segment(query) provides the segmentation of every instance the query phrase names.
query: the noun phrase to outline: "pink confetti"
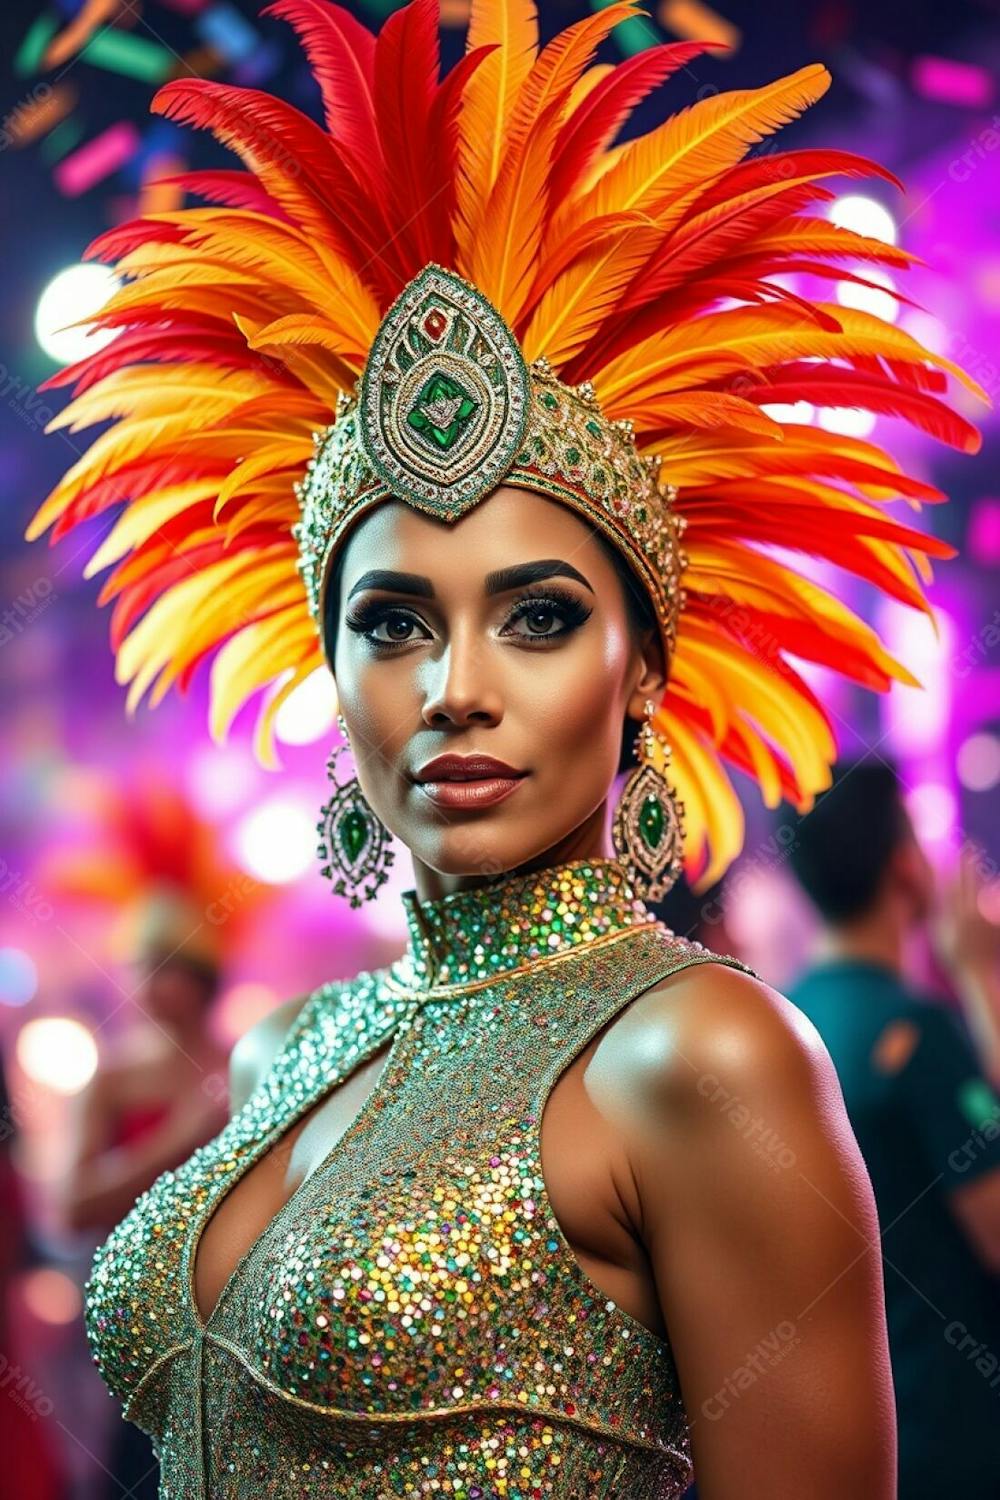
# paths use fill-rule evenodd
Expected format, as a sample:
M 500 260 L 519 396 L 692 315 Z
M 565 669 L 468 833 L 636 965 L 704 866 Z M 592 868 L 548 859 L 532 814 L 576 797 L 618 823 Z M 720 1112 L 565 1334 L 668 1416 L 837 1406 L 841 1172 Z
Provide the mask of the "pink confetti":
M 134 155 L 140 146 L 140 134 L 136 126 L 128 121 L 122 121 L 110 127 L 62 160 L 55 169 L 53 175 L 57 186 L 67 196 L 78 196 L 118 169 Z
M 994 81 L 989 71 L 982 67 L 941 57 L 925 55 L 914 59 L 912 71 L 913 86 L 923 97 L 943 102 L 974 108 L 990 106 L 994 96 Z

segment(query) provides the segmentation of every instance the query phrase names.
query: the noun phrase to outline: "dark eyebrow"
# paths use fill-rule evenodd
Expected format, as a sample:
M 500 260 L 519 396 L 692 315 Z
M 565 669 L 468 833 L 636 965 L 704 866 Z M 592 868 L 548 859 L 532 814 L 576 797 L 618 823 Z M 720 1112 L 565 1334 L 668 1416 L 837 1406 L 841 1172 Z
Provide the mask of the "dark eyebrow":
M 489 573 L 486 578 L 485 593 L 491 595 L 507 591 L 554 576 L 564 576 L 576 580 L 593 593 L 593 588 L 585 577 L 567 561 L 559 559 L 546 559 L 519 564 Z M 433 583 L 425 576 L 388 570 L 378 569 L 364 573 L 356 582 L 348 595 L 348 599 L 365 589 L 378 589 L 424 597 L 434 597 Z

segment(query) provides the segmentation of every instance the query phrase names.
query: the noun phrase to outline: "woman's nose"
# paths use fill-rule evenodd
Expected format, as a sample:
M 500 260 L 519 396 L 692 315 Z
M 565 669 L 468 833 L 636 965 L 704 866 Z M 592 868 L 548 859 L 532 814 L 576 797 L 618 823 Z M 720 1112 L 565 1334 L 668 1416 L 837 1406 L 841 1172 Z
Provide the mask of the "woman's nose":
M 422 715 L 428 725 L 439 727 L 448 722 L 459 724 L 470 722 L 498 723 L 502 713 L 500 695 L 493 685 L 488 665 L 488 653 L 479 638 L 454 635 L 438 659 L 424 664 L 428 675 Z

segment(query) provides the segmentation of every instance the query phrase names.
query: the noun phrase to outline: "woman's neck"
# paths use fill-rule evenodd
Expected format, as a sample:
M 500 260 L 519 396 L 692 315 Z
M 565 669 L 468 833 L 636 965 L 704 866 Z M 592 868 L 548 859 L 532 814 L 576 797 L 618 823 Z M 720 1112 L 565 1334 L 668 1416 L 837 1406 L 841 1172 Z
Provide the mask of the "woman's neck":
M 436 900 L 459 891 L 478 889 L 491 883 L 501 874 L 525 874 L 578 859 L 613 857 L 613 850 L 608 831 L 608 805 L 606 800 L 585 821 L 556 844 L 510 869 L 486 862 L 482 869 L 471 873 L 453 874 L 439 871 L 413 856 L 414 888 L 420 902 Z M 477 843 L 474 825 L 469 830 L 469 846 L 474 849 Z

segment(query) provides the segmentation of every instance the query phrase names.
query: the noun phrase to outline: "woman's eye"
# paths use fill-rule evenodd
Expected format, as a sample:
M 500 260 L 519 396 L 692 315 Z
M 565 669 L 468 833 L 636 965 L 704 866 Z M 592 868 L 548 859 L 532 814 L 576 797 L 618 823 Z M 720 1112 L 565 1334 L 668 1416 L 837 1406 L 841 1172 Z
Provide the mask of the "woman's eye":
M 568 634 L 588 618 L 590 611 L 574 596 L 567 594 L 566 599 L 552 598 L 525 598 L 514 609 L 509 624 L 517 626 L 524 625 L 525 629 L 513 628 L 509 633 L 531 640 L 542 640 L 551 639 Z
M 570 633 L 589 617 L 590 612 L 581 601 L 567 592 L 566 598 L 525 596 L 514 606 L 500 634 L 531 643 L 552 640 Z M 374 610 L 360 610 L 345 621 L 348 628 L 363 638 L 376 650 L 388 651 L 431 636 L 425 630 L 419 635 L 414 632 L 422 627 L 422 622 L 407 611 L 382 606 Z
M 383 610 L 376 615 L 363 615 L 345 620 L 348 628 L 361 635 L 375 646 L 384 647 L 407 644 L 416 637 L 410 633 L 418 623 L 414 617 L 399 610 Z

